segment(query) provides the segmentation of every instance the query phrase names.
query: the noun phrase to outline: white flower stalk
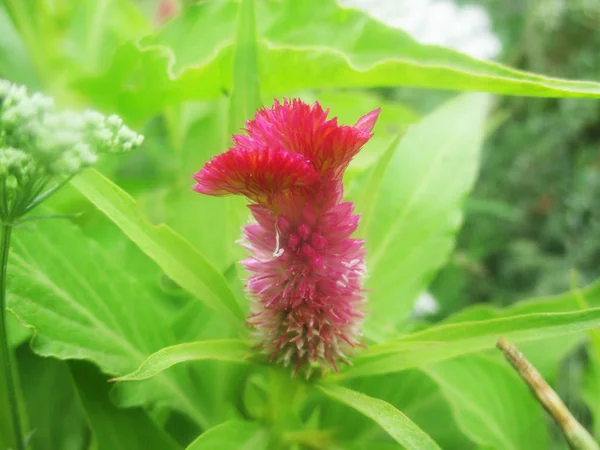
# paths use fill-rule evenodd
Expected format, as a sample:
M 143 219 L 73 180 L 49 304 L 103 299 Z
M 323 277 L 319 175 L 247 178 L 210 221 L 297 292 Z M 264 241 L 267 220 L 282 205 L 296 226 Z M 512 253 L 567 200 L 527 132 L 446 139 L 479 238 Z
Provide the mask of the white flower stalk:
M 67 180 L 83 170 L 94 165 L 97 161 L 99 153 L 117 153 L 131 150 L 141 145 L 144 138 L 124 125 L 122 119 L 115 115 L 107 116 L 94 111 L 75 112 L 56 110 L 53 99 L 38 93 L 29 94 L 24 86 L 19 86 L 0 79 L 0 220 L 5 223 L 11 223 L 29 211 L 52 193 Z

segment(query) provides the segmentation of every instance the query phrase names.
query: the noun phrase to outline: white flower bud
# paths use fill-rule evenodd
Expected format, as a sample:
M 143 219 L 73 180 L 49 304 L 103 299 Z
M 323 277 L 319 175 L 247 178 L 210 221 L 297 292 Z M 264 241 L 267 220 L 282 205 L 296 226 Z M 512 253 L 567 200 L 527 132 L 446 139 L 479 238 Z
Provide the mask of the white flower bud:
M 12 84 L 6 80 L 0 79 L 0 100 L 4 101 L 3 100 L 3 98 L 7 95 L 10 90 L 12 86 Z

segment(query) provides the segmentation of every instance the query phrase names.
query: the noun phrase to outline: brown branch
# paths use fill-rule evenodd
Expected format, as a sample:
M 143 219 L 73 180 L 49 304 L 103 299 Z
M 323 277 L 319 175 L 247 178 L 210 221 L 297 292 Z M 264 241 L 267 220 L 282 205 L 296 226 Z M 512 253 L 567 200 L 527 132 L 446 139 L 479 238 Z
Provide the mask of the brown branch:
M 573 450 L 600 450 L 599 446 L 588 432 L 574 417 L 557 394 L 548 384 L 534 367 L 515 346 L 506 341 L 502 336 L 497 341 L 497 347 L 503 352 L 505 357 L 517 371 L 521 377 L 527 384 L 535 396 L 561 429 L 568 443 Z

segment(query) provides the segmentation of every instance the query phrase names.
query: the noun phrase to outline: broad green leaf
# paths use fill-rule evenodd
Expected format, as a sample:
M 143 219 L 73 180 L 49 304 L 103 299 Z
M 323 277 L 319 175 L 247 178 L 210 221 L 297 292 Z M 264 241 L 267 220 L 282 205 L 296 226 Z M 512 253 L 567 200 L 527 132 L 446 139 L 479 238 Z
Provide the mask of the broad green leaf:
M 145 253 L 159 265 L 170 278 L 211 307 L 219 311 L 233 321 L 243 321 L 244 314 L 228 284 L 223 275 L 183 238 L 165 225 L 155 226 L 146 221 L 137 210 L 136 203 L 129 195 L 97 171 L 90 170 L 75 178 L 71 183 L 78 190 L 121 229 Z
M 53 358 L 44 358 L 34 354 L 28 346 L 24 345 L 17 349 L 16 356 L 19 373 L 21 389 L 27 412 L 28 425 L 26 429 L 26 435 L 31 434 L 31 440 L 28 449 L 43 450 L 81 450 L 86 444 L 88 438 L 89 430 L 85 414 L 78 399 L 66 362 Z M 55 413 L 60 407 L 60 414 Z M 3 450 L 11 447 L 4 447 L 0 446 Z
M 329 397 L 337 401 L 345 404 L 355 409 L 371 419 L 379 425 L 395 440 L 407 450 L 440 450 L 440 448 L 427 434 L 420 429 L 401 412 L 385 401 L 368 396 L 343 387 L 330 384 L 319 386 L 319 390 Z
M 148 357 L 140 366 L 137 370 L 132 373 L 117 378 L 113 381 L 124 381 L 141 380 L 153 377 L 172 366 L 183 362 L 203 360 L 213 360 L 233 362 L 244 362 L 250 355 L 249 349 L 250 344 L 244 341 L 238 340 L 217 340 L 213 341 L 203 341 L 176 345 L 162 349 Z
M 105 373 L 116 376 L 134 371 L 151 353 L 176 343 L 170 329 L 169 317 L 157 310 L 155 298 L 113 258 L 92 241 L 85 237 L 79 229 L 68 222 L 55 220 L 39 222 L 30 230 L 19 229 L 14 232 L 8 280 L 9 293 L 8 304 L 10 310 L 24 323 L 36 330 L 30 346 L 41 356 L 63 359 L 82 359 L 93 361 Z M 183 412 L 200 424 L 208 424 L 199 395 L 197 382 L 193 384 L 186 371 L 175 369 L 148 382 L 141 383 L 120 394 L 122 403 L 129 405 L 160 403 Z
M 499 335 L 515 343 L 539 340 L 583 332 L 600 326 L 600 307 L 587 310 L 564 313 L 547 313 L 519 315 L 511 317 L 436 326 L 406 336 L 389 343 L 373 346 L 353 361 L 353 366 L 336 375 L 331 375 L 334 379 L 396 372 L 410 368 L 423 366 L 466 354 L 494 348 Z
M 242 0 L 238 13 L 238 20 L 236 37 L 233 60 L 233 82 L 229 110 L 229 134 L 237 133 L 246 120 L 250 119 L 261 105 L 259 86 L 259 78 L 257 56 L 257 42 L 254 7 L 254 0 Z
M 471 94 L 458 97 L 442 106 L 408 130 L 393 153 L 387 167 L 378 184 L 377 194 L 373 199 L 366 230 L 368 279 L 366 287 L 369 291 L 369 308 L 374 316 L 366 327 L 381 329 L 386 323 L 394 325 L 405 319 L 411 310 L 415 299 L 426 286 L 432 275 L 446 260 L 454 244 L 454 236 L 462 221 L 461 202 L 473 185 L 477 173 L 488 101 L 488 96 Z
M 260 32 L 264 45 L 260 58 L 268 61 L 268 69 L 261 72 L 265 91 L 279 92 L 308 87 L 411 86 L 478 91 L 517 95 L 552 96 L 600 96 L 600 85 L 592 82 L 566 81 L 518 71 L 495 63 L 479 60 L 446 48 L 418 43 L 406 33 L 378 22 L 362 12 L 342 8 L 333 0 L 327 0 L 316 3 L 271 0 L 262 4 L 264 9 L 257 11 L 257 17 L 262 18 Z
M 6 317 L 7 328 L 8 334 L 8 342 L 9 348 L 15 348 L 25 342 L 30 338 L 32 334 L 32 330 L 28 328 L 18 321 L 18 320 L 14 315 L 8 314 Z
M 110 385 L 102 374 L 90 364 L 82 361 L 70 361 L 69 368 L 81 402 L 85 410 L 96 441 L 97 450 L 176 450 L 181 448 L 173 439 L 148 417 L 145 411 L 139 408 L 131 409 L 119 409 L 110 401 Z
M 450 404 L 457 422 L 465 435 L 485 449 L 505 450 L 539 449 L 547 448 L 547 434 L 542 407 L 537 402 L 525 384 L 506 362 L 475 356 L 468 356 L 426 367 L 422 370 L 435 381 Z
M 221 424 L 209 429 L 188 446 L 186 450 L 205 450 L 228 449 L 251 450 L 261 450 L 267 448 L 267 443 L 266 434 L 257 423 L 233 420 Z
M 489 92 L 514 95 L 557 97 L 600 97 L 600 84 L 592 82 L 564 80 L 518 71 L 496 63 L 479 60 L 446 48 L 418 43 L 405 32 L 380 23 L 362 12 L 342 8 L 333 0 L 314 2 L 268 0 L 257 3 L 258 62 L 262 92 L 277 95 L 308 88 L 335 88 L 389 86 L 408 86 Z M 107 72 L 81 81 L 80 88 L 101 104 L 110 105 L 133 117 L 146 117 L 184 99 L 214 99 L 231 90 L 233 82 L 232 69 L 236 20 L 239 3 L 231 1 L 203 2 L 186 9 L 180 18 L 172 21 L 157 34 L 119 47 Z
M 126 43 L 117 49 L 107 70 L 100 75 L 81 79 L 78 84 L 79 89 L 93 100 L 95 104 L 112 109 L 131 119 L 147 119 L 162 111 L 165 106 L 178 104 L 185 100 L 211 100 L 216 99 L 231 91 L 233 75 L 232 63 L 238 4 L 226 1 L 202 3 L 185 9 L 182 17 L 171 21 L 157 33 L 140 40 Z M 197 67 L 191 74 L 179 74 L 180 69 L 175 64 L 187 61 Z M 200 13 L 185 21 L 197 9 Z M 169 45 L 177 46 L 177 56 Z M 159 39 L 170 40 L 170 44 L 162 43 Z M 203 36 L 191 36 L 194 31 Z

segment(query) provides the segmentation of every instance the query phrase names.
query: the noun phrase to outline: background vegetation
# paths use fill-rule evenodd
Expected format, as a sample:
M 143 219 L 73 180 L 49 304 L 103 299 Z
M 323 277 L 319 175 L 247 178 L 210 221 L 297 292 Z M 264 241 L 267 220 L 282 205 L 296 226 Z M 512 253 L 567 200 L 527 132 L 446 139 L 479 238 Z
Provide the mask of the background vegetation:
M 128 155 L 104 158 L 99 169 L 79 176 L 47 205 L 47 211 L 77 215 L 69 220 L 36 221 L 15 231 L 9 271 L 10 336 L 19 369 L 23 409 L 34 450 L 267 448 L 368 449 L 568 449 L 561 434 L 493 346 L 500 333 L 518 344 L 588 429 L 600 439 L 600 349 L 588 344 L 600 322 L 600 221 L 599 107 L 600 85 L 552 78 L 599 80 L 600 8 L 595 2 L 534 0 L 519 2 L 483 0 L 505 49 L 500 59 L 510 66 L 548 76 L 535 76 L 479 61 L 448 49 L 418 44 L 403 32 L 383 26 L 362 13 L 343 9 L 331 1 L 260 0 L 184 2 L 178 10 L 160 9 L 156 2 L 127 0 L 0 0 L 0 76 L 54 96 L 61 105 L 77 109 L 89 107 L 120 115 L 147 138 L 142 148 Z M 203 198 L 190 191 L 191 176 L 207 159 L 227 148 L 229 137 L 260 106 L 284 95 L 319 101 L 347 124 L 378 105 L 384 107 L 375 136 L 348 170 L 345 188 L 363 216 L 360 232 L 368 240 L 370 305 L 365 335 L 369 348 L 356 357 L 353 367 L 308 384 L 259 360 L 249 362 L 243 317 L 248 307 L 241 288 L 239 228 L 248 218 L 243 201 Z M 414 312 L 415 299 L 427 289 L 434 295 L 440 310 L 425 317 Z M 159 353 L 134 380 L 108 384 L 107 379 L 132 373 L 151 355 L 168 346 L 172 353 Z M 12 448 L 12 438 L 0 395 L 0 449 Z M 491 92 L 501 96 L 455 93 L 459 90 Z

